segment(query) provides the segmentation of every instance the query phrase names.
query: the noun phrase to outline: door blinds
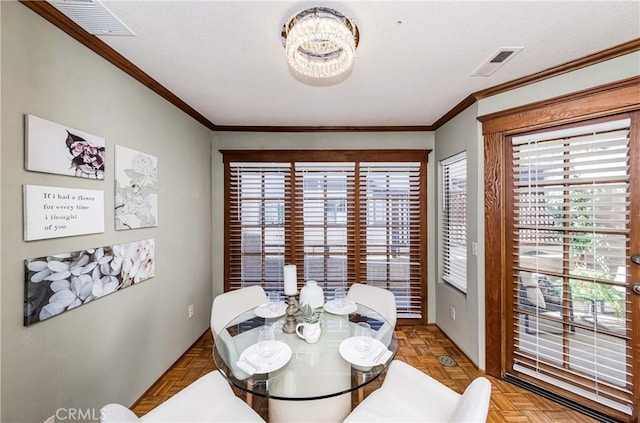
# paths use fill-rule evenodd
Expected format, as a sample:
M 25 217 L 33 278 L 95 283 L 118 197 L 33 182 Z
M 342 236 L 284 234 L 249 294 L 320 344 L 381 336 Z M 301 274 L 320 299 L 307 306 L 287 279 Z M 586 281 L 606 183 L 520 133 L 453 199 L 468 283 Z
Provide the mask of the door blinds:
M 626 291 L 629 230 L 629 119 L 614 121 L 512 138 L 513 206 L 512 214 L 513 244 L 513 369 L 597 402 L 627 413 L 631 410 L 632 375 L 630 344 L 630 308 Z

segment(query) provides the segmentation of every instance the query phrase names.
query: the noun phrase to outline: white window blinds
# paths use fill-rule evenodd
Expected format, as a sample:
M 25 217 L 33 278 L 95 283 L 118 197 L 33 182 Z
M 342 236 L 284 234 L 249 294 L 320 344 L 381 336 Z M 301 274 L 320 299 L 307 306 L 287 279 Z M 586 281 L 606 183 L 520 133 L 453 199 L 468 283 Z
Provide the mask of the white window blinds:
M 514 369 L 624 412 L 629 412 L 632 374 L 629 334 L 629 303 L 625 292 L 629 229 L 629 118 L 601 123 L 514 137 L 512 141 L 513 202 L 512 223 L 514 244 L 513 285 Z
M 230 163 L 228 204 L 230 219 L 227 234 L 228 283 L 232 289 L 254 285 L 260 285 L 269 290 L 281 290 L 286 249 L 291 242 L 290 223 L 291 163 Z
M 269 290 L 282 291 L 284 264 L 297 264 L 299 286 L 306 280 L 316 280 L 324 290 L 327 298 L 331 298 L 335 287 L 348 287 L 355 283 L 367 283 L 390 290 L 396 295 L 398 318 L 424 318 L 426 305 L 426 151 L 372 150 L 335 152 L 336 160 L 331 162 L 325 152 L 287 151 L 283 162 L 274 163 L 270 152 L 231 151 L 225 154 L 225 288 L 232 289 L 257 284 Z M 356 157 L 371 158 L 371 161 L 356 161 Z M 423 161 L 406 161 L 402 158 L 418 159 Z M 384 161 L 379 158 L 393 156 Z
M 467 293 L 467 224 L 466 220 L 467 210 L 467 166 L 466 151 L 441 161 L 442 177 L 441 244 L 441 277 L 445 281 L 463 292 Z
M 355 163 L 306 163 L 295 163 L 295 217 L 296 239 L 302 241 L 296 243 L 298 263 L 302 265 L 304 280 L 316 280 L 330 297 L 336 287 L 347 288 L 350 281 L 354 281 L 353 250 L 354 238 L 354 189 Z
M 421 194 L 424 190 L 421 175 L 421 164 L 410 163 L 360 163 L 359 174 L 359 238 L 360 280 L 368 284 L 384 288 L 393 292 L 396 298 L 398 317 L 417 318 L 422 317 L 421 260 L 423 240 L 421 234 Z

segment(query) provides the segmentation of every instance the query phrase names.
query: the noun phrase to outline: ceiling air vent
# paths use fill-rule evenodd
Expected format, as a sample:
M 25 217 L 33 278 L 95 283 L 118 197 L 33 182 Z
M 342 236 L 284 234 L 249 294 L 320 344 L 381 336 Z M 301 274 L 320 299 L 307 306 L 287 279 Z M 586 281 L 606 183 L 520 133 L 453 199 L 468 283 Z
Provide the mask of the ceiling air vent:
M 136 35 L 128 27 L 98 0 L 49 0 L 50 3 L 77 24 L 91 34 L 96 35 L 124 35 L 131 36 Z
M 495 52 L 472 73 L 471 76 L 479 76 L 488 77 L 494 73 L 507 62 L 523 49 L 523 47 L 502 47 Z

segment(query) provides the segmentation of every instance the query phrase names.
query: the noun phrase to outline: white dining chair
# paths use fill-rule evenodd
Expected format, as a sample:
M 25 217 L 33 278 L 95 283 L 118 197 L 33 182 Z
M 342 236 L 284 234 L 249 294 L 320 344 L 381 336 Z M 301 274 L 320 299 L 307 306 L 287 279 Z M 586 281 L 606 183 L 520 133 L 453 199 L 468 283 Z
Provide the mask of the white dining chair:
M 394 360 L 390 365 L 386 376 L 381 387 L 374 391 L 355 408 L 345 419 L 343 423 L 406 422 L 439 422 L 479 423 L 486 422 L 491 394 L 491 384 L 486 377 L 477 377 L 465 390 L 463 394 L 459 394 L 453 390 L 419 370 L 399 360 Z
M 392 338 L 392 334 L 395 328 L 397 318 L 396 301 L 394 294 L 389 290 L 362 283 L 354 283 L 349 289 L 347 295 L 347 299 L 362 305 L 378 313 L 386 320 L 385 324 L 378 328 L 374 337 L 388 346 Z
M 254 285 L 220 294 L 214 298 L 212 305 L 210 325 L 214 340 L 214 347 L 227 363 L 234 377 L 240 380 L 252 377 L 236 364 L 242 352 L 256 342 L 256 338 L 247 333 L 232 337 L 225 327 L 235 319 L 239 319 L 243 313 L 267 302 L 267 296 L 262 286 Z M 252 405 L 252 395 L 248 393 L 246 399 L 248 404 Z M 242 323 L 238 320 L 237 323 Z
M 117 403 L 111 403 L 104 406 L 100 411 L 100 423 L 109 423 L 160 422 L 167 423 L 205 422 L 214 423 L 248 422 L 265 423 L 264 419 L 243 401 L 236 396 L 228 383 L 217 370 L 203 376 L 143 416 L 138 418 L 129 408 Z

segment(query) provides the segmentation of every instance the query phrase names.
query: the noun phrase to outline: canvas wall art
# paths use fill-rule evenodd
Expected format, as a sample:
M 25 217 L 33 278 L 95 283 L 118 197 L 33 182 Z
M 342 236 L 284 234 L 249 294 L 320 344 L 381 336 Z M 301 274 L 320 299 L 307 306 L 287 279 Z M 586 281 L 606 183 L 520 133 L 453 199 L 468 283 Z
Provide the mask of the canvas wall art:
M 31 115 L 25 115 L 25 170 L 102 180 L 104 179 L 105 165 L 105 139 L 85 132 L 62 125 Z
M 23 185 L 23 216 L 24 240 L 28 241 L 104 232 L 104 192 L 100 190 L 75 189 L 71 188 L 31 185 Z
M 88 303 L 104 296 L 123 289 L 155 276 L 155 246 L 154 239 L 145 240 L 77 251 L 69 253 L 57 254 L 25 260 L 25 276 L 24 325 L 27 326 L 50 318 Z
M 116 161 L 115 166 L 115 199 L 114 206 L 115 230 L 125 230 L 158 226 L 158 186 L 157 157 L 118 145 L 115 148 Z

